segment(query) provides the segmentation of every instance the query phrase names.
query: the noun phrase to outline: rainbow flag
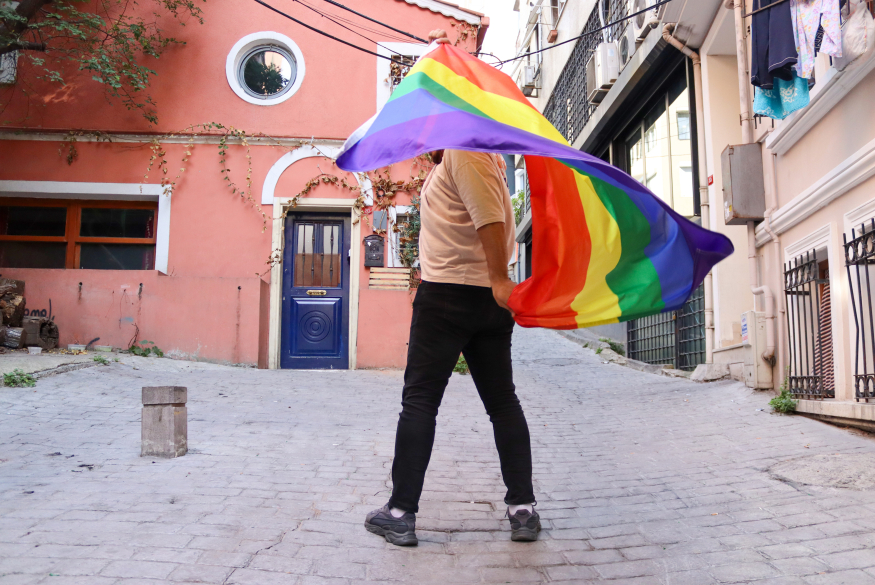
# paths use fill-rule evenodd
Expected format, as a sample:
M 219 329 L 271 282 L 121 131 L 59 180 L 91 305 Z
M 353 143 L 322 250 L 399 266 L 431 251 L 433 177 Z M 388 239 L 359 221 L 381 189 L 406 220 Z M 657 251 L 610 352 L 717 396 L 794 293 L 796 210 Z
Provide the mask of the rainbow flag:
M 571 329 L 628 320 L 680 308 L 715 264 L 734 252 L 727 237 L 704 229 L 676 213 L 640 183 L 608 163 L 570 147 L 560 133 L 527 100 L 510 77 L 465 52 L 447 44 L 440 44 L 417 62 L 382 109 L 349 138 L 337 160 L 338 167 L 351 172 L 376 169 L 442 148 L 524 155 L 530 184 L 533 238 L 532 276 L 516 287 L 509 301 L 521 326 Z

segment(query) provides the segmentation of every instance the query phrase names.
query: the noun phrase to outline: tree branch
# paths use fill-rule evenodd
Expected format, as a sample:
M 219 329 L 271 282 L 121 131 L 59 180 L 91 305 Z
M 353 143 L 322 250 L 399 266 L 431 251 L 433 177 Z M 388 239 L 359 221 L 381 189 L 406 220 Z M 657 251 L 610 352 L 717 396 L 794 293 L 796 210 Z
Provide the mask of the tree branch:
M 19 50 L 30 51 L 36 51 L 45 52 L 47 49 L 46 43 L 39 43 L 23 41 L 10 43 L 4 46 L 0 46 L 0 55 Z
M 15 11 L 20 16 L 26 18 L 28 22 L 47 4 L 53 0 L 21 0 Z M 9 34 L 18 34 L 24 31 L 27 27 L 26 22 L 15 22 L 10 25 L 7 23 L 0 23 L 0 35 Z

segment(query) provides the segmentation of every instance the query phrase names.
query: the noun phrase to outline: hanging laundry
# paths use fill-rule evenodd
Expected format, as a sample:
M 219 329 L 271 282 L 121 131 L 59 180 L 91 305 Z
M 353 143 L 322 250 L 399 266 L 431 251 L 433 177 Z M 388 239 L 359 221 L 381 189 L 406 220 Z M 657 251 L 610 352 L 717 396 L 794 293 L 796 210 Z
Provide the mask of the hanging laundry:
M 788 81 L 778 78 L 774 78 L 774 85 L 772 89 L 755 88 L 755 95 L 753 104 L 754 114 L 782 120 L 792 113 L 806 106 L 810 101 L 808 80 L 798 77 L 794 71 L 792 75 L 792 81 Z
M 813 75 L 815 57 L 818 50 L 826 54 L 836 57 L 842 57 L 840 6 L 839 0 L 790 0 L 791 19 L 798 57 L 798 61 L 795 66 L 797 74 L 801 77 L 808 79 Z M 822 27 L 822 34 L 818 33 Z
M 754 10 L 768 8 L 752 16 L 751 32 L 752 36 L 751 41 L 752 54 L 751 65 L 751 84 L 764 89 L 772 89 L 775 78 L 792 81 L 792 68 L 797 62 L 798 57 L 794 32 L 791 16 L 790 2 L 777 0 L 753 0 Z
M 852 4 L 850 17 L 845 22 L 842 29 L 842 57 L 834 59 L 834 65 L 837 70 L 842 71 L 851 63 L 875 46 L 875 22 L 866 2 L 862 1 L 857 4 Z

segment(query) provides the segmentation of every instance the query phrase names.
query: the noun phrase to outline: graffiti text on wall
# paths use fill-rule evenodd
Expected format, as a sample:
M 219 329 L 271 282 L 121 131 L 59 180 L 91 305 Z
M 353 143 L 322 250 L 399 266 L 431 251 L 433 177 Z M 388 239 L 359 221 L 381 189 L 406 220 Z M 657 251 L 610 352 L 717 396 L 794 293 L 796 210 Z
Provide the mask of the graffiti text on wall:
M 31 309 L 25 308 L 24 315 L 26 317 L 43 317 L 52 318 L 52 308 L 51 301 L 49 298 L 48 305 L 48 309 Z

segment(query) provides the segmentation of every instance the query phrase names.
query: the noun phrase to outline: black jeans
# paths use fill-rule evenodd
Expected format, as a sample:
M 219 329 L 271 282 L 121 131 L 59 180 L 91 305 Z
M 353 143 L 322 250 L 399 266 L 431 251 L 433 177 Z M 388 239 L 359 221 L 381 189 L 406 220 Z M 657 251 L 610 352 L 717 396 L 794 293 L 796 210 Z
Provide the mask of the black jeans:
M 534 503 L 530 438 L 527 423 L 515 391 L 512 377 L 511 339 L 514 322 L 509 312 L 497 305 L 489 288 L 452 284 L 422 282 L 415 296 L 401 409 L 398 423 L 392 472 L 393 490 L 389 506 L 416 513 L 435 437 L 436 418 L 444 391 L 460 353 L 464 355 L 481 399 L 492 423 L 504 482 L 507 488 L 505 502 L 510 505 Z

